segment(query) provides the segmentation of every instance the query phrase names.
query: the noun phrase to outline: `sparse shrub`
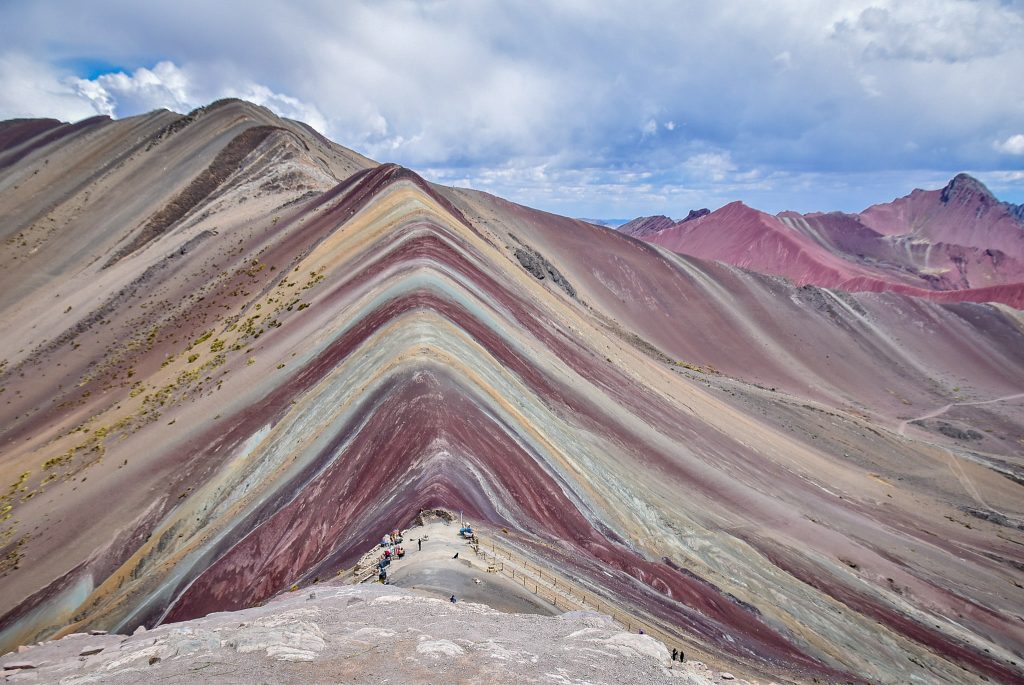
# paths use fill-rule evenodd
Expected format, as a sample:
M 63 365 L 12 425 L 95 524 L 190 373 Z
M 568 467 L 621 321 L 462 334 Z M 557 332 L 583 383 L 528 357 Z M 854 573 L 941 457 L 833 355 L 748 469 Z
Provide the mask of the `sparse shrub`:
M 214 331 L 210 330 L 205 332 L 191 344 L 189 345 L 187 349 L 191 349 L 196 346 L 204 342 L 209 339 L 213 335 Z

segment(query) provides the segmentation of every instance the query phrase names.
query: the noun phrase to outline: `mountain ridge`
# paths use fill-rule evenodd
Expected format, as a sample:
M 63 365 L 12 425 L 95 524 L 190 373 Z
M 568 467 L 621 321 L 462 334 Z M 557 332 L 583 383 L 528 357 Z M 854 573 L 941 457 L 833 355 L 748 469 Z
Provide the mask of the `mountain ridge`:
M 697 219 L 702 223 L 692 224 L 694 212 L 683 221 L 659 220 L 653 230 L 648 216 L 619 227 L 622 232 L 680 252 L 790 278 L 798 285 L 810 284 L 853 292 L 891 290 L 919 297 L 966 301 L 997 301 L 1019 309 L 1024 308 L 1024 216 L 1020 207 L 997 200 L 983 184 L 967 174 L 958 174 L 944 188 L 932 191 L 916 190 L 894 201 L 869 207 L 859 214 L 783 212 L 775 216 L 752 209 L 757 219 L 738 213 L 734 202 Z
M 930 302 L 893 293 L 842 294 L 683 255 L 609 230 L 469 190 L 434 185 L 395 164 L 378 164 L 251 104 L 232 101 L 182 117 L 163 112 L 81 128 L 43 143 L 37 133 L 0 152 L 0 161 L 22 155 L 0 173 L 3 207 L 0 330 L 0 474 L 4 478 L 0 643 L 9 647 L 83 629 L 121 630 L 242 608 L 345 570 L 388 528 L 401 527 L 422 509 L 446 505 L 503 532 L 503 541 L 533 563 L 570 573 L 589 594 L 613 596 L 669 633 L 750 669 L 799 681 L 931 678 L 945 683 L 1014 678 L 1020 598 L 1011 585 L 1021 559 L 1008 521 L 1017 521 L 1024 465 L 1014 455 L 1023 422 L 1013 396 L 1024 383 L 1024 337 L 1018 316 L 998 306 Z M 259 126 L 278 126 L 149 240 L 102 268 L 203 175 L 238 135 Z M 571 292 L 515 256 L 527 248 L 573 287 Z M 967 507 L 992 516 L 963 525 Z M 962 472 L 988 505 L 964 490 Z

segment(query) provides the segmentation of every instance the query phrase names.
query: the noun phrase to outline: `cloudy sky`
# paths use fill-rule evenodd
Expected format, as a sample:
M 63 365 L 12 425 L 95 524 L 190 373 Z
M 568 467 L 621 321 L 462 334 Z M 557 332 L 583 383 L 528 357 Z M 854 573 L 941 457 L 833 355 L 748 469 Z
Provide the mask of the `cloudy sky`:
M 123 117 L 162 107 L 183 112 L 222 96 L 239 96 L 309 123 L 333 139 L 382 161 L 398 161 L 440 182 L 477 188 L 558 213 L 596 218 L 625 218 L 658 212 L 678 217 L 694 206 L 715 208 L 735 198 L 769 211 L 858 210 L 922 187 L 940 187 L 959 170 L 978 175 L 1001 199 L 1024 203 L 1024 0 L 888 0 L 656 2 L 633 0 L 354 2 L 331 0 L 300 2 L 177 0 L 173 2 L 4 0 L 0 5 L 0 117 L 51 116 L 72 121 L 99 113 Z

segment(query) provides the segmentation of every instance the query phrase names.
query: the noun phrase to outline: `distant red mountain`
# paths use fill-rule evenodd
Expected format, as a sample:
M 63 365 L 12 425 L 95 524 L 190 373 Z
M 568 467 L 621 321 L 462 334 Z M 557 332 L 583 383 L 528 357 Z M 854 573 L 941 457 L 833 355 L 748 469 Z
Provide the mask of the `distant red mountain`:
M 715 211 L 697 210 L 677 223 L 663 216 L 637 218 L 619 228 L 624 233 L 684 254 L 716 260 L 755 271 L 787 277 L 799 285 L 809 284 L 851 291 L 892 291 L 944 301 L 994 301 L 1024 309 L 1024 207 L 999 201 L 980 181 L 961 173 L 940 190 L 914 190 L 910 195 L 885 204 L 875 205 L 858 214 L 784 212 L 773 216 L 735 201 Z

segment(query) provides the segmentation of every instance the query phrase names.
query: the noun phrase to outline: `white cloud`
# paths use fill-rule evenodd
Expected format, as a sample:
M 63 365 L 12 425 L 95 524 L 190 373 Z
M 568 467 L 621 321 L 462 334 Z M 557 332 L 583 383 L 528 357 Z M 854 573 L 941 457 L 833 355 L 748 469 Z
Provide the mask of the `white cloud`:
M 901 2 L 883 0 L 868 7 L 850 12 L 832 26 L 833 37 L 858 48 L 866 58 L 893 60 L 957 62 L 999 55 L 1011 50 L 1010 46 L 1019 41 L 1024 20 L 1014 8 L 991 0 L 974 1 L 966 0 L 908 0 Z
M 174 4 L 146 3 L 130 14 L 113 0 L 90 0 L 89 11 L 72 14 L 56 0 L 36 0 L 30 3 L 0 3 L 0 46 L 32 57 L 32 64 L 5 69 L 0 58 L 0 116 L 53 115 L 71 119 L 105 111 L 121 117 L 157 106 L 185 110 L 228 95 L 253 100 L 289 117 L 304 120 L 341 143 L 373 157 L 423 169 L 450 169 L 450 178 L 481 187 L 505 184 L 494 171 L 546 165 L 549 179 L 582 168 L 626 175 L 647 169 L 678 175 L 674 185 L 693 185 L 699 177 L 729 183 L 757 168 L 769 179 L 776 169 L 808 180 L 894 171 L 907 180 L 876 200 L 904 193 L 916 170 L 1006 169 L 1014 160 L 992 140 L 1024 129 L 1017 81 L 1024 68 L 1022 5 L 990 0 L 837 0 L 827 3 L 780 0 L 748 13 L 739 0 L 691 4 L 684 13 L 673 0 L 650 0 L 639 13 L 628 0 L 593 3 L 409 2 L 390 0 L 339 3 L 315 0 L 301 6 L 251 0 L 238 12 L 228 1 L 178 0 Z M 570 185 L 599 203 L 610 181 L 591 172 L 572 177 Z M 790 207 L 821 206 L 813 188 L 780 185 L 774 190 L 793 198 Z M 95 77 L 96 69 L 62 61 L 70 55 L 129 68 Z
M 773 63 L 777 64 L 781 70 L 788 70 L 792 68 L 793 64 L 793 58 L 791 52 L 788 50 L 784 50 L 773 57 Z
M 316 106 L 289 95 L 275 92 L 268 87 L 254 82 L 244 82 L 238 86 L 227 80 L 215 84 L 210 88 L 196 82 L 192 69 L 180 67 L 172 61 L 160 61 L 151 68 L 139 67 L 129 74 L 121 71 L 101 74 L 92 79 L 61 76 L 51 67 L 21 55 L 5 54 L 0 60 L 0 118 L 42 116 L 49 116 L 72 121 L 99 114 L 115 117 L 132 115 L 162 108 L 184 113 L 219 98 L 236 97 L 267 107 L 279 115 L 305 122 L 322 133 L 328 133 L 328 121 Z
M 1000 171 L 988 172 L 985 176 L 992 179 L 991 183 L 992 187 L 1003 186 L 1014 183 L 1024 183 L 1024 171 L 1016 170 L 1014 171 Z
M 189 79 L 186 73 L 171 61 L 161 61 L 152 68 L 139 67 L 131 75 L 121 72 L 103 74 L 92 80 L 71 78 L 70 82 L 83 97 L 91 101 L 97 110 L 115 117 L 119 112 L 135 113 L 164 108 L 181 112 L 194 108 L 195 99 L 189 94 Z
M 864 92 L 868 97 L 875 98 L 881 97 L 883 93 L 878 89 L 878 78 L 873 75 L 865 74 L 860 77 L 859 82 Z
M 268 108 L 280 116 L 301 121 L 308 124 L 318 132 L 327 133 L 328 125 L 326 119 L 316 106 L 301 101 L 295 97 L 271 91 L 268 87 L 257 84 L 250 84 L 240 89 L 229 89 L 224 93 L 224 97 L 236 97 Z
M 730 152 L 709 152 L 691 156 L 684 163 L 684 167 L 690 175 L 698 179 L 719 182 L 724 181 L 738 167 L 733 163 Z
M 995 143 L 994 147 L 998 151 L 1006 154 L 1015 155 L 1024 155 L 1024 134 L 1017 134 L 1009 136 L 1006 140 Z
M 0 54 L 0 118 L 39 117 L 43 116 L 74 121 L 98 114 L 106 113 L 105 109 L 98 107 L 90 98 L 82 96 L 73 85 L 66 83 L 55 70 L 43 63 L 18 54 Z

